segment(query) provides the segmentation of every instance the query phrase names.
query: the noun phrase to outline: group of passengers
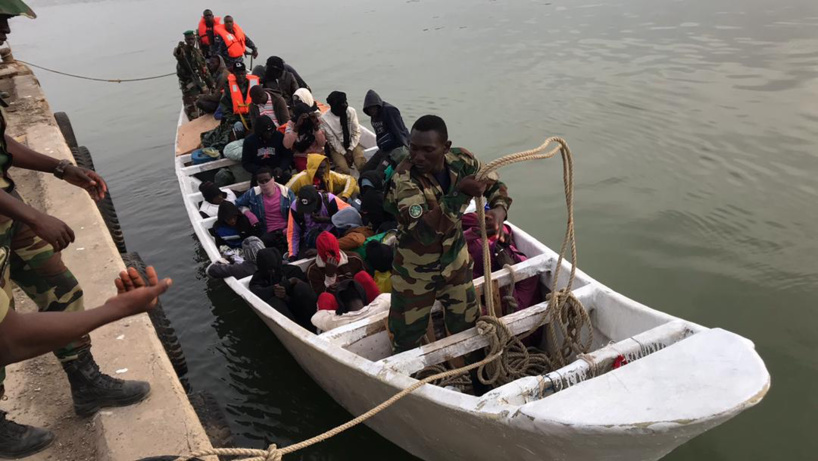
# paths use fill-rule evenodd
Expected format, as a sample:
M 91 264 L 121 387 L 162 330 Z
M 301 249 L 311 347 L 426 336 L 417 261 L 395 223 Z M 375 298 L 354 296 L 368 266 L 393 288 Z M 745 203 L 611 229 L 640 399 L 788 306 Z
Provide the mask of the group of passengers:
M 394 250 L 398 217 L 384 210 L 384 202 L 395 168 L 407 157 L 410 134 L 398 109 L 371 90 L 364 96 L 363 111 L 369 118 L 376 136 L 377 152 L 367 161 L 361 141 L 362 131 L 357 111 L 350 105 L 345 92 L 333 91 L 326 97 L 328 107 L 315 101 L 310 88 L 294 68 L 275 55 L 249 73 L 242 59 L 247 47 L 257 56 L 257 48 L 228 15 L 224 25 L 206 9 L 198 27 L 198 47 L 186 53 L 202 52 L 207 62 L 200 80 L 216 83 L 196 97 L 196 110 L 188 113 L 189 118 L 212 112 L 221 125 L 203 136 L 203 146 L 221 150 L 224 156 L 240 161 L 251 187 L 240 195 L 226 186 L 240 181 L 204 181 L 200 187 L 203 199 L 200 209 L 202 217 L 215 219 L 211 231 L 224 258 L 206 268 L 209 276 L 216 278 L 250 278 L 249 287 L 254 294 L 303 327 L 314 332 L 325 331 L 389 309 Z M 492 235 L 492 270 L 523 261 L 525 257 L 514 245 L 510 227 L 506 225 L 501 240 Z M 543 299 L 536 276 L 517 283 L 506 309 L 522 309 Z M 474 277 L 482 275 L 482 256 L 476 214 L 463 215 L 462 224 L 469 252 L 474 260 Z M 313 257 L 305 272 L 290 262 Z

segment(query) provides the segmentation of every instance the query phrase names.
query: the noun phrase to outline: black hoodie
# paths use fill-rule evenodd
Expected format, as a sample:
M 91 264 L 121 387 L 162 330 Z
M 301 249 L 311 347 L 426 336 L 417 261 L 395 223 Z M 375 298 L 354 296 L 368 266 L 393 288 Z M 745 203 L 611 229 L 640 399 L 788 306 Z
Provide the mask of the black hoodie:
M 370 89 L 365 96 L 364 106 L 364 110 L 369 107 L 377 106 L 382 107 L 377 118 L 373 117 L 371 122 L 376 135 L 376 142 L 379 149 L 384 152 L 389 152 L 400 147 L 408 147 L 409 139 L 409 132 L 405 125 L 398 108 L 382 100 L 380 96 L 373 90 Z
M 280 284 L 284 286 L 290 295 L 290 284 L 289 279 L 294 277 L 306 281 L 306 278 L 302 270 L 296 266 L 283 263 L 281 254 L 279 250 L 275 248 L 266 248 L 258 251 L 256 257 L 256 262 L 257 270 L 249 282 L 249 287 L 252 292 L 264 301 L 269 302 L 270 299 L 275 296 L 274 291 L 275 285 Z

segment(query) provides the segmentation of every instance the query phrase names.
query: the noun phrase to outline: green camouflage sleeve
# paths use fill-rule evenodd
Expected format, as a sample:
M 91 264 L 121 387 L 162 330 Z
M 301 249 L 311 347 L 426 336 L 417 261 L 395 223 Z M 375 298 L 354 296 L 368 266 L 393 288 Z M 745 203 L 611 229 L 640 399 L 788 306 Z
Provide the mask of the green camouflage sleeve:
M 500 179 L 496 171 L 489 174 L 486 178 L 492 183 L 483 194 L 490 208 L 494 208 L 501 207 L 508 213 L 512 200 L 508 195 L 506 186 Z M 483 166 L 483 163 L 474 156 L 471 152 L 463 148 L 458 149 L 467 155 L 460 157 L 465 164 L 461 167 L 464 175 L 470 175 L 477 174 Z
M 417 241 L 423 245 L 429 245 L 439 240 L 455 227 L 471 198 L 456 191 L 442 197 L 438 205 L 428 203 L 424 194 L 420 187 L 411 179 L 408 171 L 399 171 L 393 177 L 391 186 L 385 201 L 385 210 L 393 214 L 404 232 L 408 232 Z

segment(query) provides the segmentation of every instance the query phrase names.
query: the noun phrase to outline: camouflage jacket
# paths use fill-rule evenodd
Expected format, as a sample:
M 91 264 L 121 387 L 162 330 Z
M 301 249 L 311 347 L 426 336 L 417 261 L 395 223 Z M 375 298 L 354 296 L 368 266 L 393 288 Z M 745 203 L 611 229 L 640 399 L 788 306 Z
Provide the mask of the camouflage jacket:
M 461 224 L 461 218 L 472 198 L 456 190 L 459 180 L 477 173 L 482 165 L 468 150 L 460 148 L 453 148 L 445 156 L 445 163 L 451 178 L 451 187 L 445 192 L 433 175 L 421 174 L 413 170 L 408 157 L 397 166 L 383 208 L 397 217 L 398 225 L 398 242 L 393 266 L 400 272 L 415 278 L 431 279 L 435 275 L 441 275 L 446 267 L 461 268 L 469 259 Z M 492 174 L 493 183 L 484 194 L 491 208 L 501 207 L 508 211 L 512 201 L 507 193 L 507 189 L 496 174 Z
M 200 50 L 183 46 L 180 55 L 176 56 L 177 62 L 177 76 L 179 80 L 180 88 L 184 93 L 198 87 L 200 92 L 206 88 L 214 88 L 214 83 L 212 77 L 208 69 L 206 61 Z

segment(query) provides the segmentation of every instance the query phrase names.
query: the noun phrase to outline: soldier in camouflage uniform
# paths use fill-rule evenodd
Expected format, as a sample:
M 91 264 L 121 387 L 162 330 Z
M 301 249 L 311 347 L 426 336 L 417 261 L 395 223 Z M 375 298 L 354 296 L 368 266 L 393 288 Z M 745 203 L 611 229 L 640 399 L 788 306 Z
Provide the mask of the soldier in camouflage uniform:
M 183 97 L 184 110 L 190 120 L 197 118 L 201 115 L 196 103 L 199 96 L 203 94 L 208 94 L 213 91 L 215 85 L 205 59 L 200 50 L 195 47 L 196 37 L 194 31 L 190 30 L 184 32 L 184 42 L 179 42 L 173 53 L 177 60 L 177 74 Z
M 450 335 L 474 326 L 479 313 L 472 275 L 472 263 L 465 242 L 460 220 L 473 197 L 484 194 L 491 208 L 487 213 L 487 225 L 501 229 L 511 203 L 506 187 L 495 175 L 485 181 L 477 181 L 474 177 L 482 165 L 470 152 L 461 148 L 451 148 L 445 123 L 440 117 L 427 115 L 420 118 L 411 129 L 409 155 L 396 169 L 383 207 L 398 218 L 398 239 L 393 265 L 391 305 L 388 324 L 394 350 L 400 352 L 417 347 L 426 332 L 432 306 L 436 299 L 443 305 L 446 329 Z
M 9 310 L 13 308 L 12 281 L 34 301 L 41 312 L 72 312 L 83 311 L 83 292 L 76 279 L 62 262 L 59 252 L 75 240 L 73 231 L 63 222 L 25 204 L 15 190 L 15 185 L 8 173 L 10 166 L 50 173 L 72 184 L 87 190 L 94 199 L 98 200 L 104 197 L 107 186 L 101 177 L 92 171 L 75 166 L 66 160 L 58 160 L 34 151 L 6 135 L 5 113 L 0 108 L 0 271 L 0 322 L 7 318 Z M 75 412 L 82 416 L 91 415 L 101 407 L 128 405 L 144 399 L 150 391 L 149 383 L 114 379 L 101 373 L 90 352 L 90 337 L 86 335 L 80 339 L 65 345 L 55 352 L 67 374 L 71 386 Z M 0 410 L 0 457 L 22 457 L 40 450 L 53 440 L 53 434 L 47 430 L 20 425 L 6 419 L 6 413 Z M 0 0 L 0 46 L 6 39 L 6 35 L 10 33 L 9 18 L 20 15 L 35 17 L 33 11 L 20 0 Z M 5 377 L 5 370 L 0 367 L 0 396 L 3 392 L 2 381 Z M 0 107 L 7 107 L 6 102 L 0 99 Z M 3 347 L 10 346 L 4 337 Z

